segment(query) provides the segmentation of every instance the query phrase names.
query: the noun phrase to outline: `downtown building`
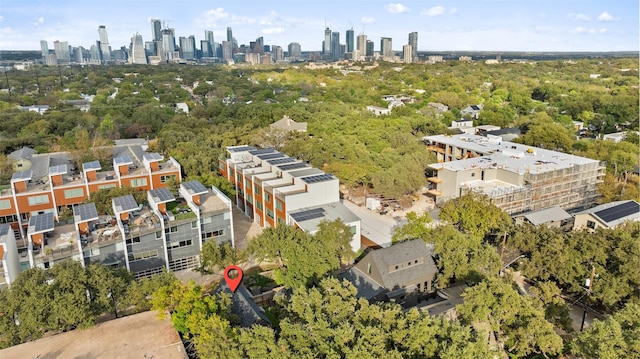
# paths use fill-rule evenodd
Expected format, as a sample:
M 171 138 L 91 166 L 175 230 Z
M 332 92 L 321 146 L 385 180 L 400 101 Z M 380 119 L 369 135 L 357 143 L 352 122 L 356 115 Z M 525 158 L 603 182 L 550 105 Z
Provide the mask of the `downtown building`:
M 234 242 L 232 230 L 231 201 L 215 188 L 206 188 L 197 181 L 180 183 L 177 197 L 166 188 L 168 183 L 181 181 L 181 166 L 173 157 L 166 160 L 160 154 L 145 152 L 141 145 L 113 146 L 112 168 L 103 170 L 99 161 L 83 162 L 81 169 L 77 168 L 67 153 L 35 154 L 20 164 L 30 169 L 14 173 L 10 184 L 0 192 L 0 288 L 11 284 L 20 272 L 33 267 L 50 268 L 57 263 L 70 259 L 79 261 L 84 266 L 94 263 L 126 268 L 138 278 L 170 270 L 174 271 L 198 267 L 201 247 L 208 240 L 214 240 L 218 243 Z M 112 198 L 111 213 L 99 213 L 95 204 L 90 202 L 91 195 L 102 188 L 131 187 L 146 192 L 146 200 L 138 204 L 132 195 Z
M 282 224 L 294 226 L 313 234 L 321 221 L 339 219 L 350 228 L 352 236 L 351 247 L 355 253 L 361 248 L 360 219 L 341 203 L 339 192 L 339 180 L 334 176 L 312 167 L 306 163 L 290 157 L 272 148 L 259 149 L 249 146 L 227 146 L 225 158 L 219 160 L 220 174 L 233 183 L 236 190 L 234 201 L 237 207 L 262 227 L 272 227 Z
M 462 134 L 427 136 L 423 138 L 429 150 L 436 154 L 438 163 L 430 164 L 428 177 L 429 185 L 427 193 L 433 197 L 438 205 L 471 191 L 486 194 L 496 206 L 511 215 L 558 206 L 565 210 L 589 207 L 594 204 L 598 196 L 596 190 L 604 175 L 605 165 L 600 161 L 502 140 L 500 136 L 485 136 Z

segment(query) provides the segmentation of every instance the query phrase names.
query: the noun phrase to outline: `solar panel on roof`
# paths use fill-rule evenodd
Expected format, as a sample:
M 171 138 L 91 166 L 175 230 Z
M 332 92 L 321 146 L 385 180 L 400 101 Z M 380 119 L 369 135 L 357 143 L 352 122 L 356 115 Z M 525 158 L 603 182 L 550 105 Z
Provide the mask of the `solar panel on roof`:
M 154 189 L 149 191 L 149 193 L 153 199 L 158 201 L 156 202 L 166 202 L 175 200 L 175 198 L 171 192 L 166 188 L 157 188 L 159 189 Z
M 10 225 L 6 224 L 0 224 L 0 237 L 7 235 L 9 233 Z M 13 234 L 12 237 L 13 239 Z
M 156 153 L 144 153 L 142 158 L 148 161 L 159 161 L 163 159 L 163 158 L 160 154 Z
M 181 184 L 182 186 L 193 194 L 202 194 L 207 192 L 207 188 L 198 181 L 188 181 L 190 182 L 185 182 Z
M 320 208 L 313 208 L 315 209 L 311 209 L 295 213 L 290 213 L 291 217 L 297 222 L 301 222 L 312 219 L 324 217 L 324 209 Z
M 255 155 L 265 154 L 270 153 L 272 153 L 276 150 L 273 148 L 266 148 L 264 149 L 249 151 L 250 154 Z
M 96 207 L 94 203 L 86 203 L 88 204 L 83 204 L 76 206 L 73 210 L 74 214 L 74 218 L 76 222 L 85 222 L 98 219 L 98 215 Z
M 66 165 L 61 165 L 53 166 L 49 167 L 49 175 L 53 175 L 66 174 L 67 172 L 67 165 L 65 164 Z
M 31 233 L 38 232 L 43 232 L 53 230 L 54 226 L 54 218 L 53 213 L 43 213 L 45 214 L 40 214 L 33 216 L 29 219 L 29 227 L 31 227 Z
M 83 168 L 85 171 L 88 170 L 100 170 L 101 168 L 99 161 L 93 161 L 89 162 L 83 163 Z
M 301 162 L 297 162 L 299 163 L 294 163 L 278 166 L 279 169 L 283 171 L 285 171 L 302 168 L 308 167 L 310 166 L 305 163 Z
M 228 151 L 231 152 L 235 152 L 252 151 L 257 149 L 255 147 L 247 146 L 239 146 L 241 147 L 229 148 L 228 147 Z
M 116 165 L 120 165 L 131 164 L 133 163 L 132 159 L 128 156 L 120 156 L 122 157 L 118 157 L 114 158 L 114 162 Z
M 266 160 L 278 158 L 285 157 L 286 155 L 282 153 L 272 153 L 268 154 L 258 155 L 257 157 L 262 160 Z
M 113 203 L 116 210 L 116 211 L 120 213 L 130 211 L 138 208 L 138 205 L 135 200 L 133 196 L 134 195 L 127 195 L 125 196 L 124 196 L 113 198 Z
M 640 204 L 634 201 L 630 201 L 622 204 L 605 209 L 595 212 L 594 214 L 606 222 L 611 222 L 615 220 L 623 218 L 636 213 L 640 212 Z
M 267 161 L 268 164 L 273 165 L 277 165 L 287 163 L 295 162 L 296 161 L 294 158 L 288 157 L 284 157 L 286 158 L 280 158 Z
M 31 170 L 27 170 L 29 171 L 17 172 L 12 175 L 11 181 L 15 181 L 30 180 L 33 174 L 33 171 Z
M 326 174 L 315 175 L 301 178 L 307 184 L 327 181 L 335 179 L 335 178 L 332 174 L 328 174 L 324 173 Z

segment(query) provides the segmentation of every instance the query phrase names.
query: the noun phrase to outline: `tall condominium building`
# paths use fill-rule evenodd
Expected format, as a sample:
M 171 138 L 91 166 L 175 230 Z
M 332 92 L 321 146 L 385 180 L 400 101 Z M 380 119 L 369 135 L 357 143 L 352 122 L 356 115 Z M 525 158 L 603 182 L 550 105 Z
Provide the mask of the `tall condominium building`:
M 201 40 L 200 43 L 200 57 L 212 57 L 213 55 L 213 51 L 211 46 L 210 45 L 209 41 L 205 40 Z
M 73 50 L 73 59 L 72 57 L 73 62 L 78 63 L 84 63 L 84 59 L 83 54 L 84 50 L 82 46 L 78 46 L 80 47 L 74 47 Z
M 380 47 L 380 54 L 384 59 L 388 60 L 392 58 L 394 56 L 392 48 L 392 38 L 388 37 L 383 37 L 381 38 Z
M 196 181 L 181 183 L 179 187 L 180 198 L 176 198 L 166 187 L 168 182 L 175 181 L 180 182 L 181 176 L 180 164 L 171 157 L 166 162 L 161 154 L 145 152 L 141 145 L 118 145 L 113 147 L 112 169 L 103 171 L 99 161 L 85 162 L 78 168 L 68 153 L 34 154 L 26 158 L 22 163 L 26 171 L 14 173 L 9 184 L 0 194 L 0 287 L 10 285 L 20 271 L 35 267 L 47 268 L 66 260 L 77 260 L 84 266 L 98 262 L 107 265 L 124 267 L 140 277 L 166 270 L 178 270 L 197 267 L 199 260 L 198 256 L 204 242 L 214 240 L 218 243 L 229 241 L 233 244 L 231 201 L 215 188 L 208 189 Z M 131 195 L 113 198 L 106 213 L 99 213 L 94 203 L 86 203 L 91 194 L 103 188 L 134 187 L 147 193 L 145 203 L 138 203 Z
M 147 64 L 147 57 L 146 53 L 145 44 L 142 37 L 138 32 L 131 38 L 130 51 L 130 62 L 133 64 Z M 153 44 L 153 42 L 150 43 Z
M 300 43 L 295 42 L 288 44 L 288 55 L 291 60 L 298 60 L 302 58 L 301 47 Z
M 331 36 L 332 32 L 331 32 L 330 28 L 326 27 L 324 31 L 324 39 L 322 45 L 322 54 L 327 55 L 331 54 Z
M 196 58 L 195 54 L 196 50 L 195 43 L 195 38 L 193 34 L 188 37 L 179 37 L 180 53 L 180 57 L 183 59 L 192 60 Z
M 152 41 L 161 41 L 162 39 L 162 32 L 161 34 L 162 28 L 162 24 L 161 20 L 157 19 L 151 19 L 151 21 Z
M 172 59 L 175 51 L 175 43 L 174 32 L 170 29 L 163 29 L 161 33 L 162 33 L 162 49 L 161 56 L 163 60 Z
M 337 32 L 332 32 L 331 39 L 331 53 L 333 57 L 334 60 L 337 60 L 345 56 L 343 55 L 345 54 L 341 54 L 340 33 L 336 31 Z
M 234 146 L 226 148 L 226 157 L 219 160 L 220 173 L 232 183 L 236 190 L 235 205 L 262 227 L 273 227 L 279 224 L 287 224 L 312 233 L 317 232 L 317 225 L 323 220 L 331 220 L 339 219 L 349 227 L 353 236 L 351 246 L 355 252 L 361 248 L 360 219 L 340 202 L 339 183 L 337 178 L 277 151 L 273 148 L 259 149 L 249 146 Z
M 346 31 L 346 52 L 352 52 L 355 50 L 354 43 L 354 31 L 352 28 Z
M 274 60 L 276 61 L 280 61 L 284 59 L 283 52 L 283 50 L 281 46 L 274 45 L 273 48 Z
M 106 27 L 102 25 L 98 27 L 99 36 L 100 40 L 100 48 L 102 61 L 105 62 L 111 60 L 111 51 L 107 34 Z
M 366 45 L 366 56 L 371 57 L 369 56 L 373 56 L 374 52 L 374 42 L 371 40 L 367 40 Z
M 41 40 L 40 43 L 41 49 L 41 53 L 43 57 L 49 54 L 48 44 L 46 40 Z
M 411 45 L 408 44 L 403 46 L 403 59 L 404 63 L 412 63 L 413 61 L 414 56 L 413 55 L 413 49 Z
M 357 51 L 359 56 L 366 56 L 366 49 L 367 37 L 365 34 L 361 34 L 357 36 L 357 45 L 356 49 Z
M 416 32 L 410 32 L 408 38 L 408 44 L 411 46 L 412 50 L 412 57 L 411 62 L 416 62 L 418 59 L 418 33 Z
M 67 41 L 60 41 L 56 40 L 55 42 L 54 40 L 54 47 L 56 58 L 58 63 L 68 63 L 70 60 L 70 53 L 69 46 Z
M 437 155 L 438 163 L 430 164 L 431 174 L 428 180 L 430 184 L 427 193 L 434 197 L 437 205 L 469 191 L 479 192 L 487 195 L 495 205 L 511 215 L 515 214 L 558 206 L 566 210 L 592 205 L 598 197 L 595 186 L 602 181 L 605 168 L 604 164 L 592 159 L 505 141 L 499 136 L 465 135 L 446 135 L 428 136 L 423 139 L 429 149 Z
M 204 48 L 201 47 L 203 53 L 202 56 L 205 57 L 211 57 L 215 56 L 216 43 L 215 43 L 214 39 L 214 35 L 213 31 L 205 30 L 205 40 L 208 44 L 209 46 L 208 47 L 209 49 L 205 55 L 204 51 L 205 52 Z
M 232 43 L 233 39 L 232 29 L 231 27 L 227 27 L 227 41 L 230 43 Z
M 148 41 L 144 43 L 145 48 L 145 52 L 147 57 L 152 56 L 157 56 L 157 42 L 153 41 Z
M 225 60 L 232 60 L 233 58 L 233 52 L 232 43 L 228 41 L 223 41 L 222 44 L 222 58 Z

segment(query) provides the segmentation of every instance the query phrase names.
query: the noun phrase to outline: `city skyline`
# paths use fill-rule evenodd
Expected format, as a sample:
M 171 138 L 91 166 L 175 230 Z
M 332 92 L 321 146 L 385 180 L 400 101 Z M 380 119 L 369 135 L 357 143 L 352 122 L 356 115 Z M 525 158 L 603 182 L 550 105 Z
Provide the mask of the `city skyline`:
M 139 32 L 144 41 L 152 41 L 150 19 L 161 19 L 166 27 L 175 28 L 175 38 L 194 35 L 198 46 L 205 36 L 205 31 L 213 31 L 215 42 L 226 40 L 226 27 L 231 27 L 239 44 L 247 44 L 259 37 L 264 37 L 264 45 L 278 45 L 285 48 L 292 42 L 300 43 L 303 51 L 322 51 L 325 27 L 340 33 L 340 42 L 345 43 L 346 30 L 353 28 L 356 36 L 363 33 L 378 46 L 382 37 L 393 38 L 393 51 L 399 52 L 407 42 L 407 33 L 419 32 L 418 51 L 637 51 L 639 47 L 638 2 L 623 0 L 613 3 L 602 1 L 542 1 L 533 3 L 517 1 L 489 0 L 476 2 L 466 0 L 433 2 L 405 1 L 400 2 L 374 1 L 319 2 L 289 3 L 277 5 L 253 1 L 218 3 L 195 2 L 177 12 L 173 1 L 129 1 L 115 0 L 89 4 L 75 0 L 59 1 L 54 5 L 34 0 L 21 1 L 5 0 L 0 11 L 0 50 L 38 50 L 42 39 L 51 44 L 56 40 L 88 48 L 99 39 L 98 26 L 105 25 L 109 36 L 109 45 L 114 49 L 130 44 L 132 36 Z

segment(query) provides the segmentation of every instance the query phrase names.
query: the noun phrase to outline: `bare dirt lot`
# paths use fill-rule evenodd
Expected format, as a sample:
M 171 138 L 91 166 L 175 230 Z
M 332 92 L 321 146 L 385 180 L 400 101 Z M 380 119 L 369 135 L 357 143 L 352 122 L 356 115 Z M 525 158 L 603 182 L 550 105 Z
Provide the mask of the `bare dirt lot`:
M 0 351 L 0 358 L 13 358 L 62 359 L 66 358 L 81 359 L 92 359 L 96 358 L 113 359 L 126 358 L 183 359 L 187 358 L 186 352 L 178 334 L 172 326 L 168 317 L 163 320 L 157 319 L 157 312 L 149 311 L 106 322 L 84 330 L 76 330 L 51 336 L 5 349 Z

